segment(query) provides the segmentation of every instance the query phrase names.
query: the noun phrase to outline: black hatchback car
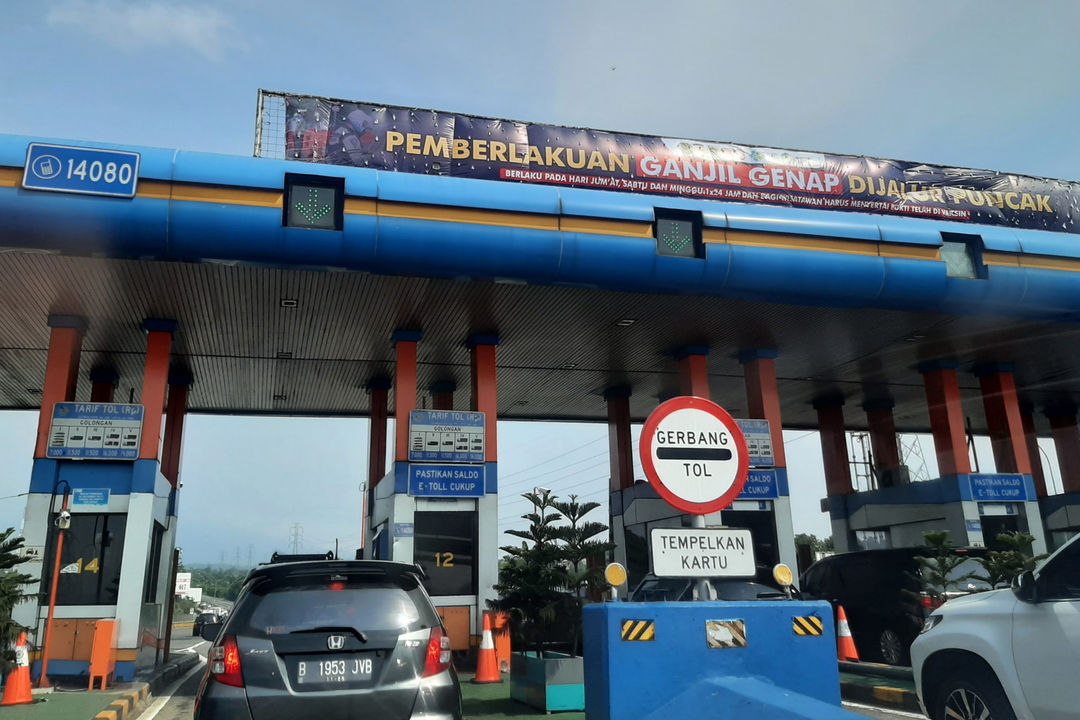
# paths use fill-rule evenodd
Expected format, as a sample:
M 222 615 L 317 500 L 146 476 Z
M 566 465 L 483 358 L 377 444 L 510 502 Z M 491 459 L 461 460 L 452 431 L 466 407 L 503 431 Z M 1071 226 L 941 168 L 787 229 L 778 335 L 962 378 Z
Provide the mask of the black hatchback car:
M 193 624 L 193 636 L 202 636 L 202 629 L 205 625 L 219 622 L 219 617 L 216 613 L 208 612 L 198 614 Z
M 196 698 L 195 720 L 265 720 L 289 717 L 316 717 L 322 720 L 367 717 L 394 720 L 421 717 L 442 720 L 461 720 L 460 684 L 452 665 L 449 639 L 438 615 L 421 584 L 421 568 L 387 561 L 321 561 L 267 565 L 251 572 L 224 627 L 205 625 L 203 638 L 217 638 L 209 652 L 209 667 Z
M 843 606 L 860 660 L 897 665 L 910 665 L 909 647 L 921 630 L 925 618 L 934 608 L 930 598 L 921 592 L 920 566 L 915 557 L 929 554 L 928 549 L 916 547 L 858 551 L 829 556 L 811 565 L 800 578 L 800 585 L 804 598 L 828 600 L 832 605 L 835 613 L 837 606 Z M 970 562 L 963 563 L 954 573 L 959 594 L 989 587 L 979 581 L 959 581 L 964 575 L 982 570 L 975 560 L 979 553 L 957 548 L 954 553 L 970 558 Z

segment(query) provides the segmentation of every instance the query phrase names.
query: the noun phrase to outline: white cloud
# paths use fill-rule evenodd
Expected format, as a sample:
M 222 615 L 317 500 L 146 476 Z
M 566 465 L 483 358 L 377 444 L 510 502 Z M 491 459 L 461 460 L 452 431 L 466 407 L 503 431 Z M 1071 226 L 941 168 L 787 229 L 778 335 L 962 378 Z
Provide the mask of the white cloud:
M 160 0 L 152 0 L 145 2 L 125 2 L 121 0 L 67 0 L 49 10 L 46 20 L 50 25 L 71 25 L 92 33 L 114 46 L 126 49 L 141 47 L 161 48 L 178 47 L 190 49 L 212 61 L 222 61 L 228 49 L 243 47 L 231 18 L 212 6 Z

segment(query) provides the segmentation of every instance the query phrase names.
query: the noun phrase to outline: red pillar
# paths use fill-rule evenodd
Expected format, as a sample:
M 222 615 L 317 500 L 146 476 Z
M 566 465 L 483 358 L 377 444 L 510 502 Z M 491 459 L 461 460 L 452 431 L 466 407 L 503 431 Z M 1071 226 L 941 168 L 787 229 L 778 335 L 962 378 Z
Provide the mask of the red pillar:
M 181 462 L 183 435 L 189 388 L 193 380 L 191 374 L 185 371 L 173 371 L 168 376 L 168 396 L 166 408 L 166 417 L 162 450 L 161 471 L 174 488 L 178 486 Z
M 894 404 L 891 399 L 864 403 L 863 407 L 866 413 L 871 439 L 871 445 L 875 466 L 878 472 L 878 488 L 892 487 L 903 483 L 900 474 L 901 460 L 898 447 L 893 411 Z
M 675 350 L 675 356 L 679 364 L 680 391 L 682 395 L 702 397 L 706 399 L 710 399 L 707 363 L 708 348 L 701 346 L 689 346 Z
M 630 409 L 629 402 L 631 391 L 630 386 L 619 386 L 606 389 L 603 395 L 607 403 L 608 427 L 609 433 L 610 489 L 613 492 L 634 486 Z
M 468 344 L 472 352 L 471 373 L 472 377 L 471 398 L 471 410 L 485 413 L 485 462 L 497 462 L 497 368 L 496 353 L 499 337 L 494 335 L 474 335 L 469 337 Z
M 162 428 L 168 384 L 168 376 L 172 335 L 176 329 L 176 322 L 171 320 L 146 320 L 143 325 L 148 334 L 148 340 L 141 400 L 145 410 L 139 459 L 158 459 L 158 454 L 162 441 Z
M 1032 463 L 1029 456 L 1012 369 L 1007 366 L 992 365 L 975 369 L 980 381 L 984 410 L 993 451 L 997 473 L 1031 474 Z
M 118 383 L 119 378 L 117 372 L 112 367 L 98 367 L 92 369 L 90 373 L 90 378 L 92 385 L 90 402 L 95 403 L 113 403 L 115 389 Z
M 456 384 L 452 381 L 442 381 L 431 384 L 430 391 L 432 397 L 433 410 L 441 411 L 450 411 L 454 410 L 454 393 L 456 389 Z
M 776 468 L 786 468 L 786 457 L 783 438 L 783 429 L 775 366 L 775 359 L 778 354 L 775 350 L 753 350 L 740 353 L 739 360 L 743 364 L 748 404 L 748 414 L 750 418 L 769 420 Z
M 946 361 L 922 364 L 919 369 L 923 376 L 933 437 L 939 469 L 939 475 L 945 477 L 971 473 L 961 398 L 955 362 Z
M 1061 476 L 1064 493 L 1080 492 L 1080 430 L 1078 430 L 1076 412 L 1075 408 L 1054 408 L 1047 410 L 1047 416 L 1050 422 L 1053 437 Z
M 370 417 L 368 481 L 369 503 L 373 500 L 374 489 L 386 474 L 386 459 L 388 404 L 388 392 L 391 386 L 391 381 L 386 378 L 374 378 L 368 382 L 366 386 L 371 398 Z
M 394 457 L 396 462 L 408 462 L 408 448 L 410 413 L 416 409 L 417 397 L 417 346 L 423 334 L 418 331 L 396 331 L 393 337 L 396 347 L 396 361 L 394 394 L 396 437 Z
M 1036 490 L 1037 497 L 1042 498 L 1048 495 L 1043 466 L 1040 457 L 1041 453 L 1038 443 L 1038 437 L 1034 422 L 1033 407 L 1021 405 L 1020 416 L 1031 465 L 1033 479 Z
M 45 458 L 47 453 L 48 440 L 55 403 L 73 401 L 75 398 L 82 341 L 86 328 L 86 321 L 82 317 L 54 315 L 48 317 L 48 324 L 51 329 L 45 381 L 43 388 L 35 453 L 34 458 Z
M 826 482 L 827 496 L 852 495 L 855 491 L 852 484 L 843 411 L 844 398 L 822 398 L 812 403 L 818 415 L 818 426 L 821 444 Z

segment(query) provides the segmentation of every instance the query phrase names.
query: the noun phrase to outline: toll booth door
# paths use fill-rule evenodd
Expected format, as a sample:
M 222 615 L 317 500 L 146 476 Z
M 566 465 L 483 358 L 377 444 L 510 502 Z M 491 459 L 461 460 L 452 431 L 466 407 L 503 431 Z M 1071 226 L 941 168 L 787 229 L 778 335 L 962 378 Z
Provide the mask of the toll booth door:
M 722 521 L 725 526 L 737 528 L 746 528 L 750 530 L 753 540 L 756 565 L 771 568 L 780 562 L 774 514 L 772 511 L 741 511 L 723 510 L 721 516 Z
M 998 551 L 1009 549 L 997 541 L 998 534 L 1020 531 L 1020 518 L 1016 515 L 1008 515 L 988 516 L 984 515 L 980 518 L 982 527 L 983 540 L 987 550 Z

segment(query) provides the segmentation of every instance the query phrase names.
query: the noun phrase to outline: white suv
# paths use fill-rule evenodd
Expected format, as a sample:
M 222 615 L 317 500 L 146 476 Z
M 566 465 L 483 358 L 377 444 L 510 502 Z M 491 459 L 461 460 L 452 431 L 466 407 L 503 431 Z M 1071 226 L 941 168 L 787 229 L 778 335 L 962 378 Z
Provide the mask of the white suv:
M 933 720 L 1065 720 L 1080 717 L 1080 534 L 1054 553 L 1033 573 L 1024 573 L 1014 583 L 1013 588 L 980 593 L 950 600 L 928 618 L 922 633 L 910 648 L 916 689 L 927 715 Z

